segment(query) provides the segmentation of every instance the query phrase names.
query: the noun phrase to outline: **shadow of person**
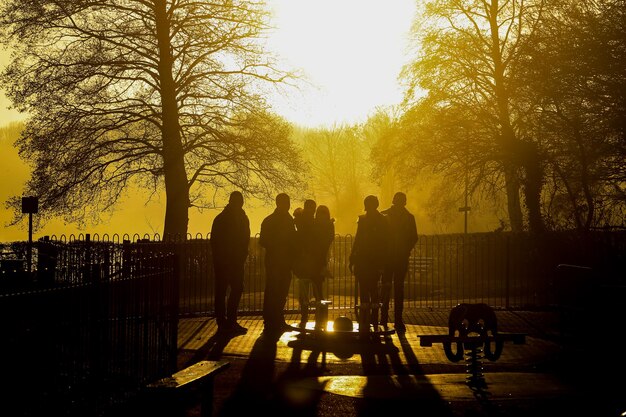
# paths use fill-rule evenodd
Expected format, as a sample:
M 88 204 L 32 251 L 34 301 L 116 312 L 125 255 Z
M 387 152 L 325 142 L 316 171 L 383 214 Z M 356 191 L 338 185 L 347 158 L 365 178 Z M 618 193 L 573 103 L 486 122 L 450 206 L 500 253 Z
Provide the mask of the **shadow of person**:
M 404 333 L 399 333 L 398 338 L 407 365 L 403 365 L 399 350 L 393 343 L 391 338 L 386 338 L 384 343 L 374 343 L 370 346 L 363 347 L 361 355 L 363 368 L 366 379 L 361 396 L 355 405 L 358 416 L 363 417 L 386 415 L 403 414 L 408 410 L 419 410 L 420 415 L 434 415 L 443 417 L 454 416 L 453 412 L 423 372 L 411 347 Z
M 276 389 L 274 379 L 278 337 L 264 333 L 257 338 L 252 348 L 249 356 L 239 376 L 239 380 L 231 395 L 225 400 L 219 415 L 223 417 L 230 416 L 255 415 L 262 412 L 271 415 L 276 415 L 277 408 L 275 404 Z
M 384 343 L 380 343 L 379 341 L 362 341 L 357 344 L 358 349 L 358 353 L 360 353 L 363 370 L 365 375 L 376 374 L 391 374 L 391 369 L 392 357 L 399 358 L 397 354 L 398 349 L 390 339 L 384 339 Z
M 275 401 L 276 411 L 279 415 L 304 417 L 308 416 L 312 417 L 317 416 L 319 403 L 323 395 L 327 381 L 321 381 L 318 377 L 325 373 L 325 369 L 323 365 L 318 364 L 320 350 L 312 350 L 307 359 L 303 362 L 303 348 L 299 347 L 294 347 L 289 365 L 278 377 L 275 383 L 276 391 Z
M 201 360 L 211 360 L 215 361 L 220 359 L 225 348 L 227 346 L 231 339 L 239 335 L 235 333 L 224 333 L 218 332 L 208 339 L 206 343 L 199 348 L 183 365 L 183 367 L 189 366 Z
M 327 354 L 314 346 L 307 345 L 304 340 L 294 340 L 288 344 L 292 349 L 292 356 L 289 365 L 282 376 L 285 377 L 293 376 L 297 378 L 302 377 L 320 376 L 328 372 L 324 359 L 322 359 L 320 363 L 320 356 Z M 305 362 L 302 357 L 305 350 L 309 352 Z
M 406 333 L 398 333 L 397 337 L 400 344 L 400 347 L 405 358 L 406 366 L 408 369 L 408 373 L 418 375 L 423 375 L 425 370 L 421 367 L 417 358 L 410 343 L 406 337 Z

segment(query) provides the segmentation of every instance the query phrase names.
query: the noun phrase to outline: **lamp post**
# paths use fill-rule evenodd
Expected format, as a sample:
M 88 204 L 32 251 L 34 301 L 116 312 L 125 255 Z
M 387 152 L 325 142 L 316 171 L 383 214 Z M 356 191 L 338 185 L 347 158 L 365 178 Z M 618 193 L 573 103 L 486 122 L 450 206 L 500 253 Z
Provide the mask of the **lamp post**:
M 465 187 L 464 206 L 459 208 L 459 212 L 463 212 L 464 214 L 464 234 L 467 234 L 468 222 L 468 213 L 471 209 L 472 208 L 468 206 L 468 176 L 467 169 L 466 167 L 465 183 Z
M 469 157 L 468 152 L 469 148 L 469 144 L 467 140 L 465 140 L 465 158 L 464 169 L 465 173 L 464 186 L 464 206 L 459 208 L 459 212 L 464 212 L 464 234 L 467 234 L 468 224 L 468 212 L 472 209 L 468 205 L 468 188 L 469 178 L 468 159 Z M 463 132 L 465 132 L 465 124 L 461 124 Z

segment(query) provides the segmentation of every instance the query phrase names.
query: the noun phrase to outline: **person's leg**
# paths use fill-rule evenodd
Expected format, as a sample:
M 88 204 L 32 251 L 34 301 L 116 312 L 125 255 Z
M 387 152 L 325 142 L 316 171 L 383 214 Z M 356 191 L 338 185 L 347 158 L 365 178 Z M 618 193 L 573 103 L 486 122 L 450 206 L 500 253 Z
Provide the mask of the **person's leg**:
M 393 279 L 394 307 L 394 329 L 398 332 L 404 332 L 406 329 L 403 319 L 404 291 L 404 284 L 406 275 L 408 268 L 408 259 L 404 262 L 397 263 L 392 267 L 394 268 Z
M 313 291 L 313 295 L 316 301 L 316 303 L 318 303 L 323 300 L 324 300 L 323 289 L 323 282 L 320 278 L 316 280 L 312 280 L 311 282 L 311 286 Z
M 380 305 L 380 294 L 379 283 L 381 283 L 383 278 L 383 272 L 375 272 L 372 277 L 371 286 L 371 297 L 370 295 L 371 303 L 371 317 L 370 322 L 373 326 L 377 330 Z
M 237 318 L 238 308 L 243 291 L 244 279 L 244 263 L 231 266 L 229 276 L 230 291 L 227 302 L 227 308 L 226 315 L 228 324 L 231 326 L 239 327 L 239 331 L 244 329 L 237 325 Z
M 362 271 L 357 275 L 359 282 L 360 296 L 361 302 L 359 312 L 359 323 L 361 331 L 367 332 L 369 329 L 369 325 L 376 321 L 377 325 L 377 315 L 375 318 L 372 313 L 375 311 L 377 313 L 378 308 L 376 304 L 379 302 L 378 291 L 378 276 L 376 272 L 368 271 Z
M 310 280 L 306 279 L 300 278 L 298 279 L 299 289 L 298 287 L 299 293 L 299 302 L 300 306 L 301 318 L 300 323 L 307 323 L 308 321 L 309 304 L 310 294 L 309 292 Z
M 388 321 L 389 307 L 391 295 L 391 290 L 393 279 L 393 270 L 390 266 L 386 266 L 384 274 L 382 279 L 381 294 L 381 301 L 382 305 L 381 310 L 381 324 L 386 328 Z
M 404 291 L 404 285 L 407 272 L 408 268 L 408 260 L 397 265 L 394 274 L 394 280 L 393 284 L 394 290 L 394 322 L 396 325 L 399 324 L 404 325 L 403 320 Z
M 284 313 L 284 309 L 288 297 L 291 280 L 291 271 L 289 263 L 279 265 L 277 269 L 277 276 L 276 302 L 274 305 L 275 309 L 274 312 L 275 322 L 279 329 L 283 328 L 285 324 Z
M 214 291 L 215 295 L 214 300 L 215 315 L 218 328 L 224 328 L 226 324 L 226 303 L 225 299 L 227 286 L 227 280 L 224 266 L 216 263 L 214 266 Z
M 311 281 L 311 284 L 315 301 L 315 329 L 325 329 L 328 321 L 328 305 L 321 302 L 325 299 L 323 295 L 323 282 L 320 275 L 320 278 Z
M 364 274 L 355 269 L 355 277 L 358 283 L 359 289 L 359 304 L 357 320 L 359 324 L 359 333 L 367 333 L 369 329 L 369 289 Z
M 263 316 L 265 329 L 271 328 L 275 323 L 275 307 L 277 291 L 275 283 L 278 277 L 277 277 L 273 267 L 266 261 L 266 272 L 263 305 Z

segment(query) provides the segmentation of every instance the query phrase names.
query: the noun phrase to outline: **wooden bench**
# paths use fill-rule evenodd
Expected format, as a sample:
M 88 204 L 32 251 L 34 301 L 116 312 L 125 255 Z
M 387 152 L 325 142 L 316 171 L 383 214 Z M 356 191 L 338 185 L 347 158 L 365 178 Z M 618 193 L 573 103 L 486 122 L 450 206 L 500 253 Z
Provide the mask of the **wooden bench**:
M 200 411 L 202 417 L 212 416 L 213 406 L 214 377 L 226 369 L 231 364 L 224 361 L 209 361 L 205 360 L 196 363 L 169 376 L 160 379 L 147 385 L 146 390 L 151 411 L 148 415 L 155 416 L 172 417 L 185 415 L 186 403 L 185 394 L 189 394 L 193 388 L 197 388 L 200 396 Z

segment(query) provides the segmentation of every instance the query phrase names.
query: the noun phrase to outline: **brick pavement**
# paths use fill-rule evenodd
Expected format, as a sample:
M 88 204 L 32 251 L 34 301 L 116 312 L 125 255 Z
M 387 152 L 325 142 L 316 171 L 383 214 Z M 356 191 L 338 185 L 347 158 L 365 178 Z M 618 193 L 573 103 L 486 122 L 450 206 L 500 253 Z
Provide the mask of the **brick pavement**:
M 216 379 L 214 413 L 223 417 L 259 411 L 263 407 L 275 415 L 348 416 L 378 415 L 394 411 L 403 412 L 407 407 L 422 410 L 426 415 L 477 416 L 557 415 L 585 411 L 594 416 L 617 416 L 626 409 L 625 382 L 614 383 L 610 371 L 623 372 L 623 364 L 606 362 L 600 350 L 594 360 L 592 345 L 603 346 L 602 342 L 594 343 L 565 342 L 559 329 L 559 316 L 554 312 L 520 311 L 496 311 L 500 331 L 526 334 L 525 344 L 505 343 L 501 357 L 493 363 L 483 358 L 482 367 L 486 386 L 476 389 L 466 385 L 467 365 L 464 361 L 452 363 L 446 356 L 440 343 L 429 347 L 419 346 L 420 335 L 446 334 L 449 310 L 412 309 L 404 312 L 408 331 L 403 335 L 393 334 L 389 338 L 344 352 L 328 352 L 322 367 L 322 354 L 298 345 L 298 332 L 287 332 L 277 339 L 269 339 L 262 334 L 262 319 L 257 316 L 242 316 L 238 322 L 249 329 L 245 335 L 222 336 L 217 334 L 213 318 L 190 318 L 182 320 L 179 326 L 180 367 L 203 359 L 231 361 L 232 367 Z M 341 314 L 352 318 L 352 312 L 330 310 L 330 321 Z M 285 315 L 288 323 L 298 323 L 299 315 Z M 191 406 L 187 415 L 199 414 L 199 410 Z

